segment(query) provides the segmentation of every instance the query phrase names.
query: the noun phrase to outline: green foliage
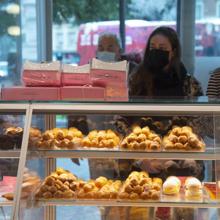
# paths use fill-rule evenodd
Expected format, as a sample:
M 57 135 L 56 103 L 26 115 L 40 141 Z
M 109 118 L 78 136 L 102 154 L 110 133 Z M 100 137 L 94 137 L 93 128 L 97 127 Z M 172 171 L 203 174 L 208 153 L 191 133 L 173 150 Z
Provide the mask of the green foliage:
M 70 22 L 75 20 L 77 24 L 94 21 L 98 21 L 117 20 L 119 19 L 119 0 L 65 0 L 53 0 L 53 20 L 54 22 L 59 24 L 63 22 Z
M 0 36 L 7 33 L 7 30 L 9 26 L 13 26 L 16 25 L 16 16 L 14 16 L 10 14 L 7 13 L 4 9 L 4 7 L 3 9 L 4 4 L 1 4 L 0 9 Z

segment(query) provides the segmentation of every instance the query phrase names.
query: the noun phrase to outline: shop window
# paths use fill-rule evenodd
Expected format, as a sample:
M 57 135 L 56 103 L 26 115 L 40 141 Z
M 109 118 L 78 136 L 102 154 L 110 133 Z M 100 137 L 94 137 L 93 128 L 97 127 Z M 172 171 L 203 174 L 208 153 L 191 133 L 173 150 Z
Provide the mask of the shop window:
M 217 1 L 216 4 L 216 17 L 220 18 L 220 1 Z
M 197 2 L 196 3 L 196 19 L 198 20 L 203 18 L 204 16 L 204 3 L 201 1 Z

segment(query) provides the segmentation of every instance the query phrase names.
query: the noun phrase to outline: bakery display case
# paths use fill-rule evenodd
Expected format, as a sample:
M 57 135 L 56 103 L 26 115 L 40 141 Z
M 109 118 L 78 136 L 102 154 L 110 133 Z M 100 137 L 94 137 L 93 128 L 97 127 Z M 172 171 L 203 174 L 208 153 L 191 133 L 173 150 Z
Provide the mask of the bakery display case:
M 91 219 L 94 213 L 94 219 L 129 219 L 128 216 L 134 215 L 138 219 L 166 219 L 176 219 L 184 213 L 193 212 L 191 219 L 197 219 L 199 215 L 208 216 L 214 215 L 218 219 L 218 211 L 220 207 L 219 192 L 220 183 L 219 164 L 219 155 L 220 110 L 219 103 L 202 100 L 189 101 L 185 100 L 143 100 L 132 102 L 111 103 L 93 102 L 56 102 L 0 103 L 1 114 L 21 115 L 21 125 L 15 123 L 3 129 L 1 137 L 1 147 L 5 143 L 1 150 L 0 158 L 17 158 L 18 171 L 15 175 L 14 191 L 8 190 L 1 194 L 0 207 L 11 207 L 10 218 L 2 216 L 7 219 L 40 219 L 52 220 L 57 219 L 69 219 L 72 215 L 79 219 Z M 9 178 L 14 175 L 4 175 L 3 178 Z M 143 217 L 138 218 L 139 214 Z

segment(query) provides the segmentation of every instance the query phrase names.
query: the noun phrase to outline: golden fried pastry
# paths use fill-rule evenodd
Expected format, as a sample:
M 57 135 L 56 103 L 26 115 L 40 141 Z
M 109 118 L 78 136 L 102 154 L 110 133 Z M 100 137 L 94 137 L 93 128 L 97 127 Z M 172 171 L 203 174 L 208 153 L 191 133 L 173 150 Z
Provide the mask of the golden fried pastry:
M 119 142 L 120 142 L 120 138 L 118 136 L 114 131 L 110 130 L 104 130 L 96 131 L 98 130 L 94 130 L 90 132 L 87 137 L 83 139 L 82 144 L 85 147 L 89 147 L 106 148 L 113 148 L 117 146 L 118 146 Z
M 161 146 L 161 138 L 147 127 L 141 128 L 139 126 L 135 126 L 132 131 L 122 142 L 120 146 L 125 149 L 136 150 L 160 150 Z
M 141 172 L 133 171 L 128 177 L 122 187 L 122 189 L 119 194 L 119 198 L 122 199 L 129 199 L 133 200 L 142 199 L 159 199 L 160 192 L 162 184 L 162 180 L 159 178 L 149 178 L 149 175 L 145 172 Z
M 98 188 L 102 188 L 106 183 L 107 185 L 108 179 L 107 178 L 100 176 L 102 177 L 100 177 L 95 180 L 95 184 Z
M 38 140 L 36 145 L 38 148 L 45 149 L 72 149 L 81 144 L 81 143 L 83 136 L 82 132 L 80 131 L 76 128 L 72 128 L 68 129 L 64 128 L 54 128 L 54 129 L 46 131 L 42 134 L 42 138 L 39 139 L 41 140 Z
M 39 198 L 50 199 L 54 198 L 59 199 L 70 199 L 74 198 L 77 190 L 79 190 L 79 182 L 80 182 L 75 175 L 74 175 L 68 171 L 61 168 L 57 168 L 55 172 L 51 173 L 51 175 L 45 178 L 45 180 L 36 194 L 36 197 Z
M 188 126 L 184 126 L 182 127 L 173 127 L 173 128 L 163 139 L 163 145 L 166 151 L 167 150 L 186 150 L 200 150 L 204 149 L 205 145 L 203 141 L 199 139 L 197 135 L 193 133 L 192 128 Z
M 2 197 L 8 200 L 12 201 L 14 198 L 14 194 L 12 193 L 7 193 L 3 195 L 2 196 Z

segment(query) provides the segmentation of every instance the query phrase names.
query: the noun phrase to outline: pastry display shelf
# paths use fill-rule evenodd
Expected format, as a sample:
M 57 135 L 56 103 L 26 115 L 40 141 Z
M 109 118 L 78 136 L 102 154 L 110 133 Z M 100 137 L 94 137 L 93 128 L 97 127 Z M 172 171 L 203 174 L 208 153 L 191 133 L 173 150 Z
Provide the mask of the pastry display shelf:
M 166 151 L 161 152 L 153 151 L 149 152 L 137 151 L 131 151 L 109 150 L 56 150 L 33 150 L 28 152 L 29 159 L 30 158 L 104 158 L 109 159 L 107 158 L 118 159 L 143 159 L 147 158 L 158 159 L 158 158 L 163 159 L 172 159 L 176 160 L 179 159 L 183 159 L 183 161 L 186 157 L 188 159 L 205 160 L 215 160 L 220 157 L 220 152 L 213 152 L 213 148 L 204 152 L 164 152 Z
M 0 150 L 0 158 L 19 158 L 20 156 L 20 150 Z
M 3 200 L 5 201 L 0 200 L 0 207 L 7 206 L 13 206 L 13 201 L 9 201 Z
M 109 114 L 107 113 L 128 114 L 144 114 L 149 113 L 156 115 L 164 115 L 164 113 L 171 115 L 178 112 L 178 115 L 193 114 L 197 113 L 204 114 L 218 112 L 220 112 L 220 105 L 214 104 L 190 104 L 178 103 L 170 104 L 170 102 L 166 103 L 153 103 L 155 104 L 147 103 L 134 103 L 132 104 L 128 102 L 122 103 L 88 103 L 66 102 L 61 102 L 59 103 L 32 103 L 31 108 L 34 113 L 67 113 L 71 112 L 78 113 L 85 113 L 89 114 L 92 113 L 94 114 L 99 113 Z
M 38 206 L 105 206 L 109 207 L 114 206 L 118 207 L 120 206 L 135 207 L 133 206 L 140 207 L 180 207 L 201 208 L 220 208 L 220 203 L 208 202 L 203 202 L 205 203 L 199 202 L 181 202 L 183 201 L 175 202 L 170 202 L 166 201 L 162 202 L 156 201 L 134 201 L 119 201 L 113 200 L 115 201 L 107 200 L 54 200 L 50 199 L 52 200 L 43 200 L 35 201 L 35 205 Z
M 0 101 L 0 113 L 7 113 L 5 114 L 12 113 L 25 113 L 25 111 L 29 108 L 29 104 L 28 103 L 20 102 L 22 103 L 16 102 L 8 102 Z

